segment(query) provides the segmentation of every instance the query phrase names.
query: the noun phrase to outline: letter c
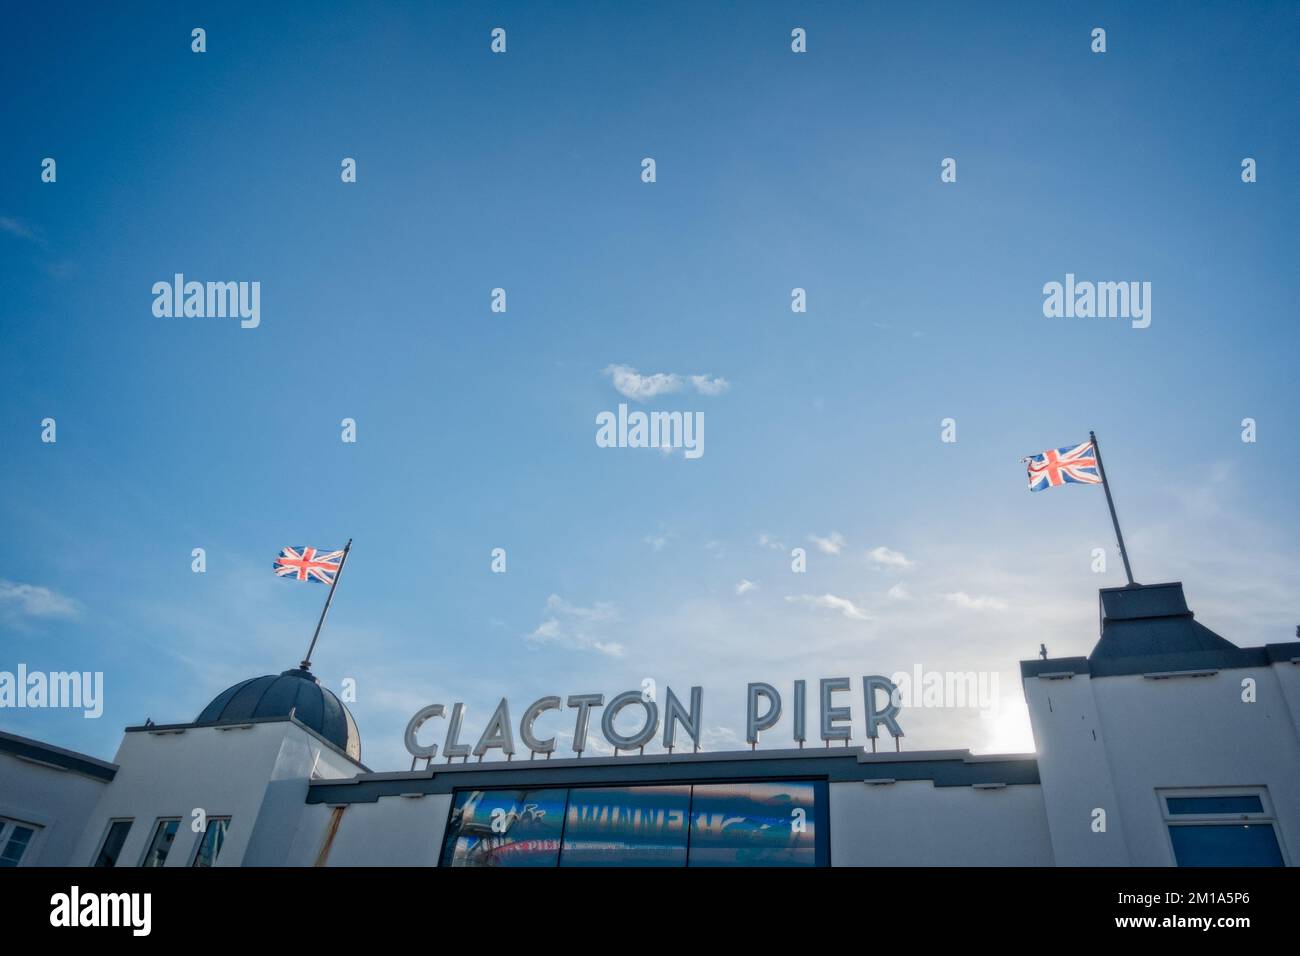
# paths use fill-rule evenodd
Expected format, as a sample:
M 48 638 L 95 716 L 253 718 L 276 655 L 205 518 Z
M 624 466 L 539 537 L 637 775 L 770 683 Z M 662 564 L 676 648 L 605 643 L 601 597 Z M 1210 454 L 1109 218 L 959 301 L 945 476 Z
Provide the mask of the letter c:
M 425 746 L 418 743 L 416 735 L 424 723 L 431 718 L 445 716 L 445 707 L 440 704 L 431 704 L 416 712 L 408 724 L 405 733 L 404 740 L 407 750 L 416 758 L 427 758 L 431 759 L 437 755 L 437 743 Z
M 520 727 L 520 737 L 523 743 L 532 751 L 538 753 L 550 753 L 554 751 L 556 743 L 554 736 L 545 740 L 538 740 L 533 733 L 533 724 L 540 714 L 547 710 L 560 709 L 561 705 L 561 698 L 557 696 L 548 696 L 540 699 L 531 704 L 524 712 Z

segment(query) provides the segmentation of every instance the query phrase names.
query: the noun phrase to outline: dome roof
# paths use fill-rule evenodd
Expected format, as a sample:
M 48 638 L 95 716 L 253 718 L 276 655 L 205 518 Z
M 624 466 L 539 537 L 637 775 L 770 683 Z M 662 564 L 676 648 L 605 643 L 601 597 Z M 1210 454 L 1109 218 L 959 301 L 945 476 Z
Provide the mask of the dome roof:
M 316 732 L 359 763 L 360 757 L 359 733 L 351 714 L 334 693 L 322 686 L 310 670 L 300 667 L 284 671 L 278 675 L 268 675 L 249 679 L 236 684 L 219 694 L 196 718 L 195 723 L 208 725 L 245 722 L 251 719 L 293 716 L 299 722 Z

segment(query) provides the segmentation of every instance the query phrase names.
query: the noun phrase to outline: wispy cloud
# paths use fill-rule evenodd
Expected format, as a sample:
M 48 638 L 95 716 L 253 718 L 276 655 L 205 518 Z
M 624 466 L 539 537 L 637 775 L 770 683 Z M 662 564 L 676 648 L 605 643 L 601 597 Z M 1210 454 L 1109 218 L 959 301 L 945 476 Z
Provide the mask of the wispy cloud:
M 689 380 L 699 393 L 709 396 L 719 395 L 729 389 L 730 383 L 724 377 L 710 377 L 706 375 L 692 375 Z
M 1007 608 L 1006 602 L 990 596 L 972 596 L 962 591 L 944 594 L 946 600 L 953 605 L 964 609 L 975 610 L 1003 610 Z
M 80 613 L 80 605 L 75 600 L 44 587 L 0 579 L 0 609 L 9 616 L 23 618 L 74 618 Z
M 889 598 L 896 600 L 911 600 L 911 594 L 903 583 L 900 582 L 893 585 L 887 592 Z
M 879 546 L 868 552 L 868 557 L 874 562 L 884 566 L 898 568 L 910 568 L 915 564 L 902 553 L 883 546 Z
M 839 531 L 831 531 L 827 537 L 820 537 L 816 535 L 809 535 L 809 540 L 815 543 L 819 550 L 826 554 L 837 555 L 841 553 L 846 542 L 844 537 Z
M 0 231 L 4 232 L 24 240 L 36 243 L 44 247 L 48 244 L 42 235 L 36 230 L 16 218 L 5 216 L 0 216 Z
M 731 385 L 725 378 L 706 375 L 695 375 L 685 376 L 675 373 L 661 372 L 643 375 L 629 365 L 610 365 L 604 371 L 618 392 L 628 398 L 638 402 L 644 402 L 660 395 L 681 391 L 689 385 L 702 395 L 715 396 L 727 390 Z
M 683 384 L 680 376 L 670 373 L 656 373 L 648 375 L 642 375 L 632 368 L 624 365 L 610 365 L 605 370 L 605 374 L 610 377 L 615 389 L 624 396 L 639 402 L 643 402 L 663 394 L 679 391 Z
M 785 550 L 784 544 L 769 533 L 763 532 L 758 537 L 758 544 L 762 547 L 774 550 Z
M 737 596 L 741 596 L 758 588 L 757 584 L 747 579 L 743 579 L 735 586 L 735 592 Z
M 848 599 L 827 593 L 822 595 L 812 595 L 806 594 L 794 596 L 786 596 L 785 601 L 789 603 L 799 603 L 809 607 L 837 611 L 846 617 L 858 620 L 867 620 L 867 615 L 861 609 Z
M 644 541 L 651 546 L 652 550 L 656 552 L 662 551 L 670 542 L 674 535 L 664 532 L 650 534 L 645 536 Z
M 573 650 L 588 650 L 615 657 L 622 656 L 625 650 L 622 644 L 601 639 L 598 633 L 602 626 L 619 618 L 613 604 L 598 602 L 589 607 L 571 604 L 556 594 L 550 594 L 546 604 L 543 621 L 524 639 L 533 648 L 556 646 Z

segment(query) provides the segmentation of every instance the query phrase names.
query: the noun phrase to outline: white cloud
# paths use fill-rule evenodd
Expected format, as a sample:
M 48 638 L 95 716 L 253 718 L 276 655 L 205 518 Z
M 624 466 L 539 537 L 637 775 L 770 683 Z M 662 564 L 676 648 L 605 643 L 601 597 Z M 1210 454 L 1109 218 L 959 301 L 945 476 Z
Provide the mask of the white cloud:
M 583 607 L 571 604 L 555 594 L 551 594 L 548 598 L 546 608 L 548 612 L 567 616 L 588 622 L 601 623 L 616 620 L 618 616 L 615 606 L 611 603 L 605 602 L 597 602 L 590 607 Z
M 555 594 L 551 594 L 546 603 L 545 618 L 534 631 L 525 636 L 525 642 L 535 648 L 553 646 L 573 650 L 588 650 L 615 657 L 623 656 L 625 650 L 624 646 L 616 642 L 602 640 L 591 632 L 599 630 L 601 626 L 617 619 L 617 612 L 613 604 L 598 602 L 589 607 L 574 605 Z
M 867 615 L 850 600 L 828 593 L 819 596 L 806 594 L 795 596 L 786 596 L 785 600 L 789 603 L 801 603 L 809 607 L 838 611 L 846 617 L 861 620 L 867 620 Z
M 892 550 L 884 546 L 879 546 L 868 552 L 868 557 L 875 563 L 890 567 L 907 568 L 914 566 L 914 562 L 907 558 L 903 553 Z
M 758 542 L 761 547 L 777 550 L 785 550 L 785 545 L 766 532 L 762 532 L 758 538 Z
M 739 733 L 730 727 L 722 726 L 704 727 L 701 732 L 701 750 L 708 752 L 738 750 L 747 745 L 741 738 Z
M 725 378 L 719 377 L 710 378 L 706 375 L 693 375 L 690 379 L 697 391 L 703 395 L 714 396 L 721 394 L 729 388 L 730 384 Z
M 899 582 L 892 586 L 887 593 L 890 598 L 894 600 L 911 600 L 911 594 L 903 583 Z
M 743 579 L 735 586 L 735 592 L 738 597 L 758 588 L 757 584 L 747 579 Z
M 681 377 L 671 373 L 657 373 L 650 375 L 642 375 L 628 365 L 610 365 L 605 370 L 605 374 L 609 375 L 616 390 L 626 397 L 642 403 L 661 394 L 676 392 L 684 386 Z
M 666 533 L 646 535 L 644 539 L 645 543 L 649 544 L 655 552 L 660 552 L 665 548 L 673 535 Z
M 45 240 L 34 230 L 19 220 L 5 216 L 0 216 L 0 230 L 20 238 L 46 246 Z
M 614 749 L 603 737 L 599 732 L 598 720 L 590 724 L 585 743 L 585 753 L 591 753 L 603 756 L 614 756 Z M 557 756 L 571 756 L 574 752 L 572 748 L 574 738 L 574 734 L 570 732 L 558 731 L 554 734 L 557 740 Z
M 837 531 L 832 531 L 828 537 L 821 537 L 814 535 L 809 535 L 809 540 L 813 541 L 822 552 L 828 554 L 836 555 L 840 554 L 846 542 L 844 536 Z
M 43 587 L 0 579 L 0 609 L 21 617 L 44 618 L 75 618 L 80 612 L 79 604 L 75 600 Z
M 724 393 L 730 386 L 729 381 L 719 376 L 699 375 L 682 376 L 676 373 L 658 373 L 643 375 L 629 365 L 610 365 L 604 371 L 618 392 L 628 398 L 638 402 L 644 402 L 660 395 L 681 391 L 689 382 L 701 395 L 714 396 Z
M 1005 602 L 997 598 L 986 596 L 973 597 L 966 593 L 960 591 L 945 594 L 945 598 L 955 606 L 972 610 L 1004 610 L 1008 606 Z

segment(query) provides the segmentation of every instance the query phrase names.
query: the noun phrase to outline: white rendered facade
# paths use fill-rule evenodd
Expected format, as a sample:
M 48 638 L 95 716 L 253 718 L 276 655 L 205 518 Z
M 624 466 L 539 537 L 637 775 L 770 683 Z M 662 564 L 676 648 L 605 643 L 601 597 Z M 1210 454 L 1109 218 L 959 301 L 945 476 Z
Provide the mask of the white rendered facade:
M 135 867 L 146 857 L 159 820 L 180 821 L 163 866 L 191 866 L 204 836 L 198 820 L 229 820 L 216 866 L 439 865 L 458 796 L 473 792 L 589 793 L 596 789 L 662 788 L 666 793 L 758 781 L 795 780 L 817 787 L 816 821 L 824 842 L 816 861 L 833 865 L 1168 866 L 1241 850 L 1289 866 L 1300 860 L 1300 642 L 1239 649 L 1191 621 L 1179 584 L 1103 591 L 1102 639 L 1089 657 L 1023 662 L 1022 677 L 1037 750 L 1033 755 L 973 756 L 963 750 L 872 754 L 850 747 L 478 763 L 436 763 L 415 771 L 373 773 L 292 713 L 238 722 L 129 727 L 112 765 L 12 735 L 0 735 L 0 819 L 28 822 L 36 832 L 18 865 L 91 865 L 115 821 L 132 821 L 115 864 Z

